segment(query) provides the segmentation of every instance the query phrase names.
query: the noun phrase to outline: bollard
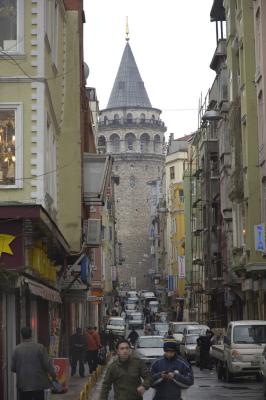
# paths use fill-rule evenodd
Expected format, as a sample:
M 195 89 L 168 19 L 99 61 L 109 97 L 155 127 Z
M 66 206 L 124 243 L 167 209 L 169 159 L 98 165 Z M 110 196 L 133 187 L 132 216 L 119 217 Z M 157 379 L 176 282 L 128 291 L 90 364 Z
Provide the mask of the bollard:
M 88 399 L 90 390 L 90 387 L 88 383 L 86 383 L 84 387 L 85 397 L 86 400 Z
M 79 400 L 86 400 L 85 393 L 83 390 L 80 392 L 80 395 Z

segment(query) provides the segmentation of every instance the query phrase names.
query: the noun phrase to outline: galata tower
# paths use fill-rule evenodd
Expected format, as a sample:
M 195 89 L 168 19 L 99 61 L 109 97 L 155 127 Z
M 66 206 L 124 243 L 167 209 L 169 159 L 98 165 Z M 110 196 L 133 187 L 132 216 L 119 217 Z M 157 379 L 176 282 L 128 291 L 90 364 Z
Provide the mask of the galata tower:
M 127 37 L 125 47 L 117 74 L 113 86 L 107 107 L 100 111 L 100 116 L 97 137 L 97 146 L 100 153 L 111 153 L 114 159 L 112 174 L 114 180 L 116 229 L 117 239 L 117 266 L 118 280 L 121 287 L 139 290 L 152 288 L 152 251 L 150 243 L 152 195 L 151 184 L 159 180 L 164 170 L 164 135 L 166 128 L 163 122 L 160 118 L 161 110 L 152 107 L 142 79 L 135 60 Z

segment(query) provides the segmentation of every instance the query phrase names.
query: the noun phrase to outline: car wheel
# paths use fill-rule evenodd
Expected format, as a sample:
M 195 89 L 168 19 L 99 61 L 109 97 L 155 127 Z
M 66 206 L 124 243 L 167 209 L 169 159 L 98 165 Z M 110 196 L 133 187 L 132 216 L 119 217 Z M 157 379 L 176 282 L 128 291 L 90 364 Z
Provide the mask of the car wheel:
M 225 373 L 225 379 L 227 383 L 231 383 L 233 380 L 233 376 L 231 372 L 229 370 L 228 366 L 226 366 Z
M 263 392 L 265 399 L 266 397 L 266 377 L 263 376 Z

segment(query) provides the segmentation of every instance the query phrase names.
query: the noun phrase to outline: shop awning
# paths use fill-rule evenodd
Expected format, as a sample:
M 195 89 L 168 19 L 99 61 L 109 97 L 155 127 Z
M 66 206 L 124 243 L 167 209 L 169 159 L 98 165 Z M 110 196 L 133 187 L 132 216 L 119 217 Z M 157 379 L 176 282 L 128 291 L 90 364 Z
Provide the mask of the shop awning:
M 110 176 L 112 167 L 112 159 L 110 155 L 102 155 L 98 154 L 84 153 L 83 159 L 83 163 L 84 195 L 84 201 L 86 205 L 95 204 L 102 204 L 105 202 L 105 198 Z
M 59 292 L 44 285 L 40 283 L 27 279 L 25 279 L 25 283 L 27 283 L 29 288 L 30 292 L 36 296 L 38 296 L 48 301 L 60 303 L 62 303 L 62 301 Z

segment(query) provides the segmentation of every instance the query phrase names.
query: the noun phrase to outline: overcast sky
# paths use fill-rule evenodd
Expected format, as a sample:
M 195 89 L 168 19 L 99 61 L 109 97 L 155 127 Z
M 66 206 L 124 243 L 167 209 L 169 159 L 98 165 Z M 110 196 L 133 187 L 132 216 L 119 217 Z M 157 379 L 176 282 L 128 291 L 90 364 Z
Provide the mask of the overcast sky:
M 210 12 L 213 0 L 84 0 L 84 5 L 86 20 L 84 27 L 84 58 L 90 69 L 90 73 L 87 82 L 88 86 L 95 87 L 101 110 L 106 107 L 126 43 L 125 36 L 126 16 L 128 16 L 130 45 L 153 107 L 162 109 L 161 119 L 166 123 L 167 129 L 166 137 L 173 131 L 176 138 L 195 131 L 198 124 L 198 105 L 201 94 L 205 96 L 215 77 L 214 73 L 209 67 L 216 45 L 215 23 L 210 21 Z

